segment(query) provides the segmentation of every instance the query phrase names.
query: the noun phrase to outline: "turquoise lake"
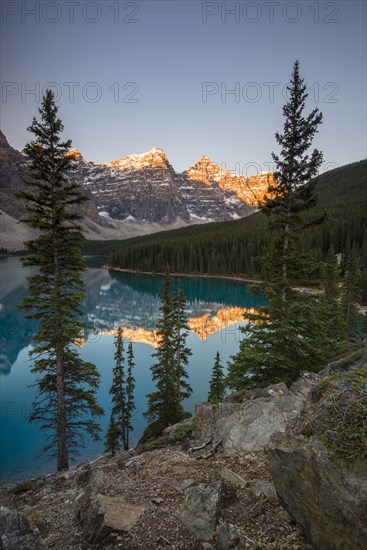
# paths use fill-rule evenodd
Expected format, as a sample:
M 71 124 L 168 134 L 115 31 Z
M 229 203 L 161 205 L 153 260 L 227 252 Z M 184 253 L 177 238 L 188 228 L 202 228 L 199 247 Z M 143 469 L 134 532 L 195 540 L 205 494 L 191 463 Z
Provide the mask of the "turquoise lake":
M 133 343 L 136 365 L 135 373 L 136 385 L 135 395 L 136 409 L 133 420 L 134 430 L 131 435 L 131 444 L 135 445 L 147 424 L 142 415 L 146 408 L 146 394 L 154 389 L 150 376 L 155 339 L 154 329 L 159 316 L 159 294 L 162 281 L 161 277 L 109 271 L 101 267 L 103 259 L 87 258 L 88 269 L 84 275 L 86 290 L 84 309 L 87 318 L 97 331 L 86 336 L 85 342 L 81 342 L 80 354 L 84 359 L 95 363 L 101 374 L 101 382 L 99 390 L 99 402 L 106 412 L 101 421 L 103 431 L 107 428 L 110 410 L 110 396 L 108 392 L 112 379 L 114 347 L 113 329 L 118 325 L 123 327 L 126 341 L 125 350 L 130 339 Z M 28 356 L 33 336 L 37 328 L 36 322 L 24 319 L 22 311 L 17 308 L 27 291 L 26 275 L 31 272 L 23 268 L 19 258 L 0 258 L 0 382 L 1 404 L 0 431 L 0 482 L 15 481 L 45 474 L 54 471 L 54 462 L 48 462 L 40 452 L 45 436 L 39 425 L 29 423 L 28 418 L 31 410 L 35 389 L 30 387 L 36 380 L 30 372 L 31 363 Z M 193 353 L 188 368 L 193 394 L 184 404 L 186 410 L 193 412 L 196 404 L 206 400 L 214 357 L 219 350 L 224 367 L 232 354 L 237 352 L 241 336 L 240 328 L 245 322 L 247 308 L 256 308 L 266 302 L 260 295 L 252 294 L 246 284 L 218 279 L 192 278 L 173 279 L 175 284 L 180 283 L 187 299 L 187 316 L 190 329 L 188 344 Z M 76 464 L 103 454 L 103 442 L 87 441 Z

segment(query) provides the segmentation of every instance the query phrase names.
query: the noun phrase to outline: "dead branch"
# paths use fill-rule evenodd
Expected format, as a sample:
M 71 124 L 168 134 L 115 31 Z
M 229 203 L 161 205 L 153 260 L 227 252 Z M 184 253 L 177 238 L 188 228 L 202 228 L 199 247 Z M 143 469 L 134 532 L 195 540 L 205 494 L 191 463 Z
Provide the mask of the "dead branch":
M 195 452 L 203 449 L 207 447 L 212 441 L 212 439 L 209 440 L 203 444 L 195 447 L 191 447 L 189 450 L 189 452 Z

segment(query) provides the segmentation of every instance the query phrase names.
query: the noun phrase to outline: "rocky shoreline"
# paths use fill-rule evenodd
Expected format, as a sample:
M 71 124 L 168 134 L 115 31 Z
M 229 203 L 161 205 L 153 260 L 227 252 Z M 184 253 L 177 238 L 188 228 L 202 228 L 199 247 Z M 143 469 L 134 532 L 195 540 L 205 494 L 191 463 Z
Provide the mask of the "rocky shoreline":
M 261 282 L 260 280 L 250 279 L 241 277 L 221 275 L 195 274 L 174 272 L 170 274 L 173 277 L 198 278 L 209 279 L 213 279 L 226 280 L 236 282 L 241 282 L 249 284 L 257 284 Z M 151 275 L 164 276 L 164 272 L 141 271 L 139 270 L 120 268 L 115 266 L 111 266 L 107 264 L 102 266 L 102 268 L 112 271 L 127 273 L 131 273 L 139 275 Z
M 170 276 L 175 277 L 210 279 L 225 280 L 233 282 L 238 282 L 248 284 L 260 284 L 262 281 L 258 279 L 252 279 L 238 276 L 222 275 L 196 274 L 190 273 L 172 272 Z M 151 275 L 164 276 L 164 272 L 160 272 L 144 271 L 117 267 L 106 264 L 101 267 L 110 271 L 126 273 L 131 273 L 139 275 Z M 316 294 L 320 292 L 318 289 L 310 287 L 298 287 L 294 288 L 300 292 L 308 294 Z

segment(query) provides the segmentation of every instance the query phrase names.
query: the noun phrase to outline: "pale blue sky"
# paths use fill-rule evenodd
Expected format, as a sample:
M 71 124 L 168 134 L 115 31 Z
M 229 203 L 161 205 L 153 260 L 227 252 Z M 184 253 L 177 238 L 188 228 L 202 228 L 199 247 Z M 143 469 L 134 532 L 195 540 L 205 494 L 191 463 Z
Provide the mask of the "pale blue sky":
M 55 90 L 60 94 L 59 111 L 65 127 L 65 137 L 71 138 L 86 160 L 107 161 L 161 146 L 176 170 L 182 171 L 204 154 L 233 170 L 254 173 L 253 163 L 265 171 L 276 147 L 274 132 L 282 129 L 283 88 L 289 80 L 293 61 L 299 58 L 302 74 L 310 87 L 308 111 L 317 104 L 324 114 L 324 121 L 315 143 L 323 150 L 325 163 L 340 165 L 366 158 L 366 1 L 319 2 L 304 0 L 296 2 L 280 1 L 225 2 L 177 1 L 57 1 L 4 1 L 2 5 L 1 73 L 2 83 L 1 127 L 12 146 L 20 150 L 31 136 L 26 130 L 37 110 L 40 90 L 50 82 L 56 83 Z

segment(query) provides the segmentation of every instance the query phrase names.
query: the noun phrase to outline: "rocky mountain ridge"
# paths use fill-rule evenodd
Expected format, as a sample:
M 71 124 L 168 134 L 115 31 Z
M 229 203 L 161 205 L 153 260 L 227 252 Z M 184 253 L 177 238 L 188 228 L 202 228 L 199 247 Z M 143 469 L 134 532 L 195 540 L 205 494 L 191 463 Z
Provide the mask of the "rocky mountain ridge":
M 197 163 L 181 174 L 176 173 L 164 152 L 161 148 L 154 148 L 145 153 L 131 155 L 106 163 L 86 162 L 77 150 L 73 152 L 77 162 L 76 178 L 84 188 L 90 191 L 101 215 L 108 218 L 127 222 L 142 221 L 170 225 L 180 220 L 185 223 L 220 221 L 227 221 L 244 217 L 253 212 L 257 205 L 256 200 L 249 190 L 246 178 L 233 177 L 206 157 L 202 157 Z M 262 176 L 257 182 L 261 179 L 262 197 L 266 190 L 268 180 Z M 231 180 L 235 183 L 234 191 L 231 187 Z
M 263 172 L 255 176 L 250 176 L 246 177 L 241 175 L 231 173 L 231 171 L 214 163 L 207 156 L 202 156 L 197 163 L 188 168 L 184 173 L 189 179 L 203 182 L 207 185 L 211 185 L 214 181 L 222 191 L 227 191 L 234 192 L 239 199 L 246 204 L 256 208 L 266 193 L 268 186 L 273 180 L 271 172 Z
M 85 161 L 78 149 L 73 149 L 69 152 L 75 159 L 77 170 L 70 176 L 78 182 L 90 199 L 83 208 L 85 230 L 87 238 L 104 239 L 119 239 L 187 225 L 217 221 L 229 221 L 247 216 L 256 210 L 258 202 L 266 192 L 270 173 L 248 178 L 231 174 L 204 156 L 195 164 L 182 173 L 175 172 L 162 148 L 154 148 L 145 153 L 131 155 L 106 163 Z M 11 147 L 0 131 L 0 210 L 15 220 L 19 220 L 24 210 L 24 205 L 14 196 L 14 192 L 22 188 L 27 166 L 27 160 L 25 156 Z M 5 235 L 12 235 L 17 226 L 8 221 L 7 226 L 2 228 Z

